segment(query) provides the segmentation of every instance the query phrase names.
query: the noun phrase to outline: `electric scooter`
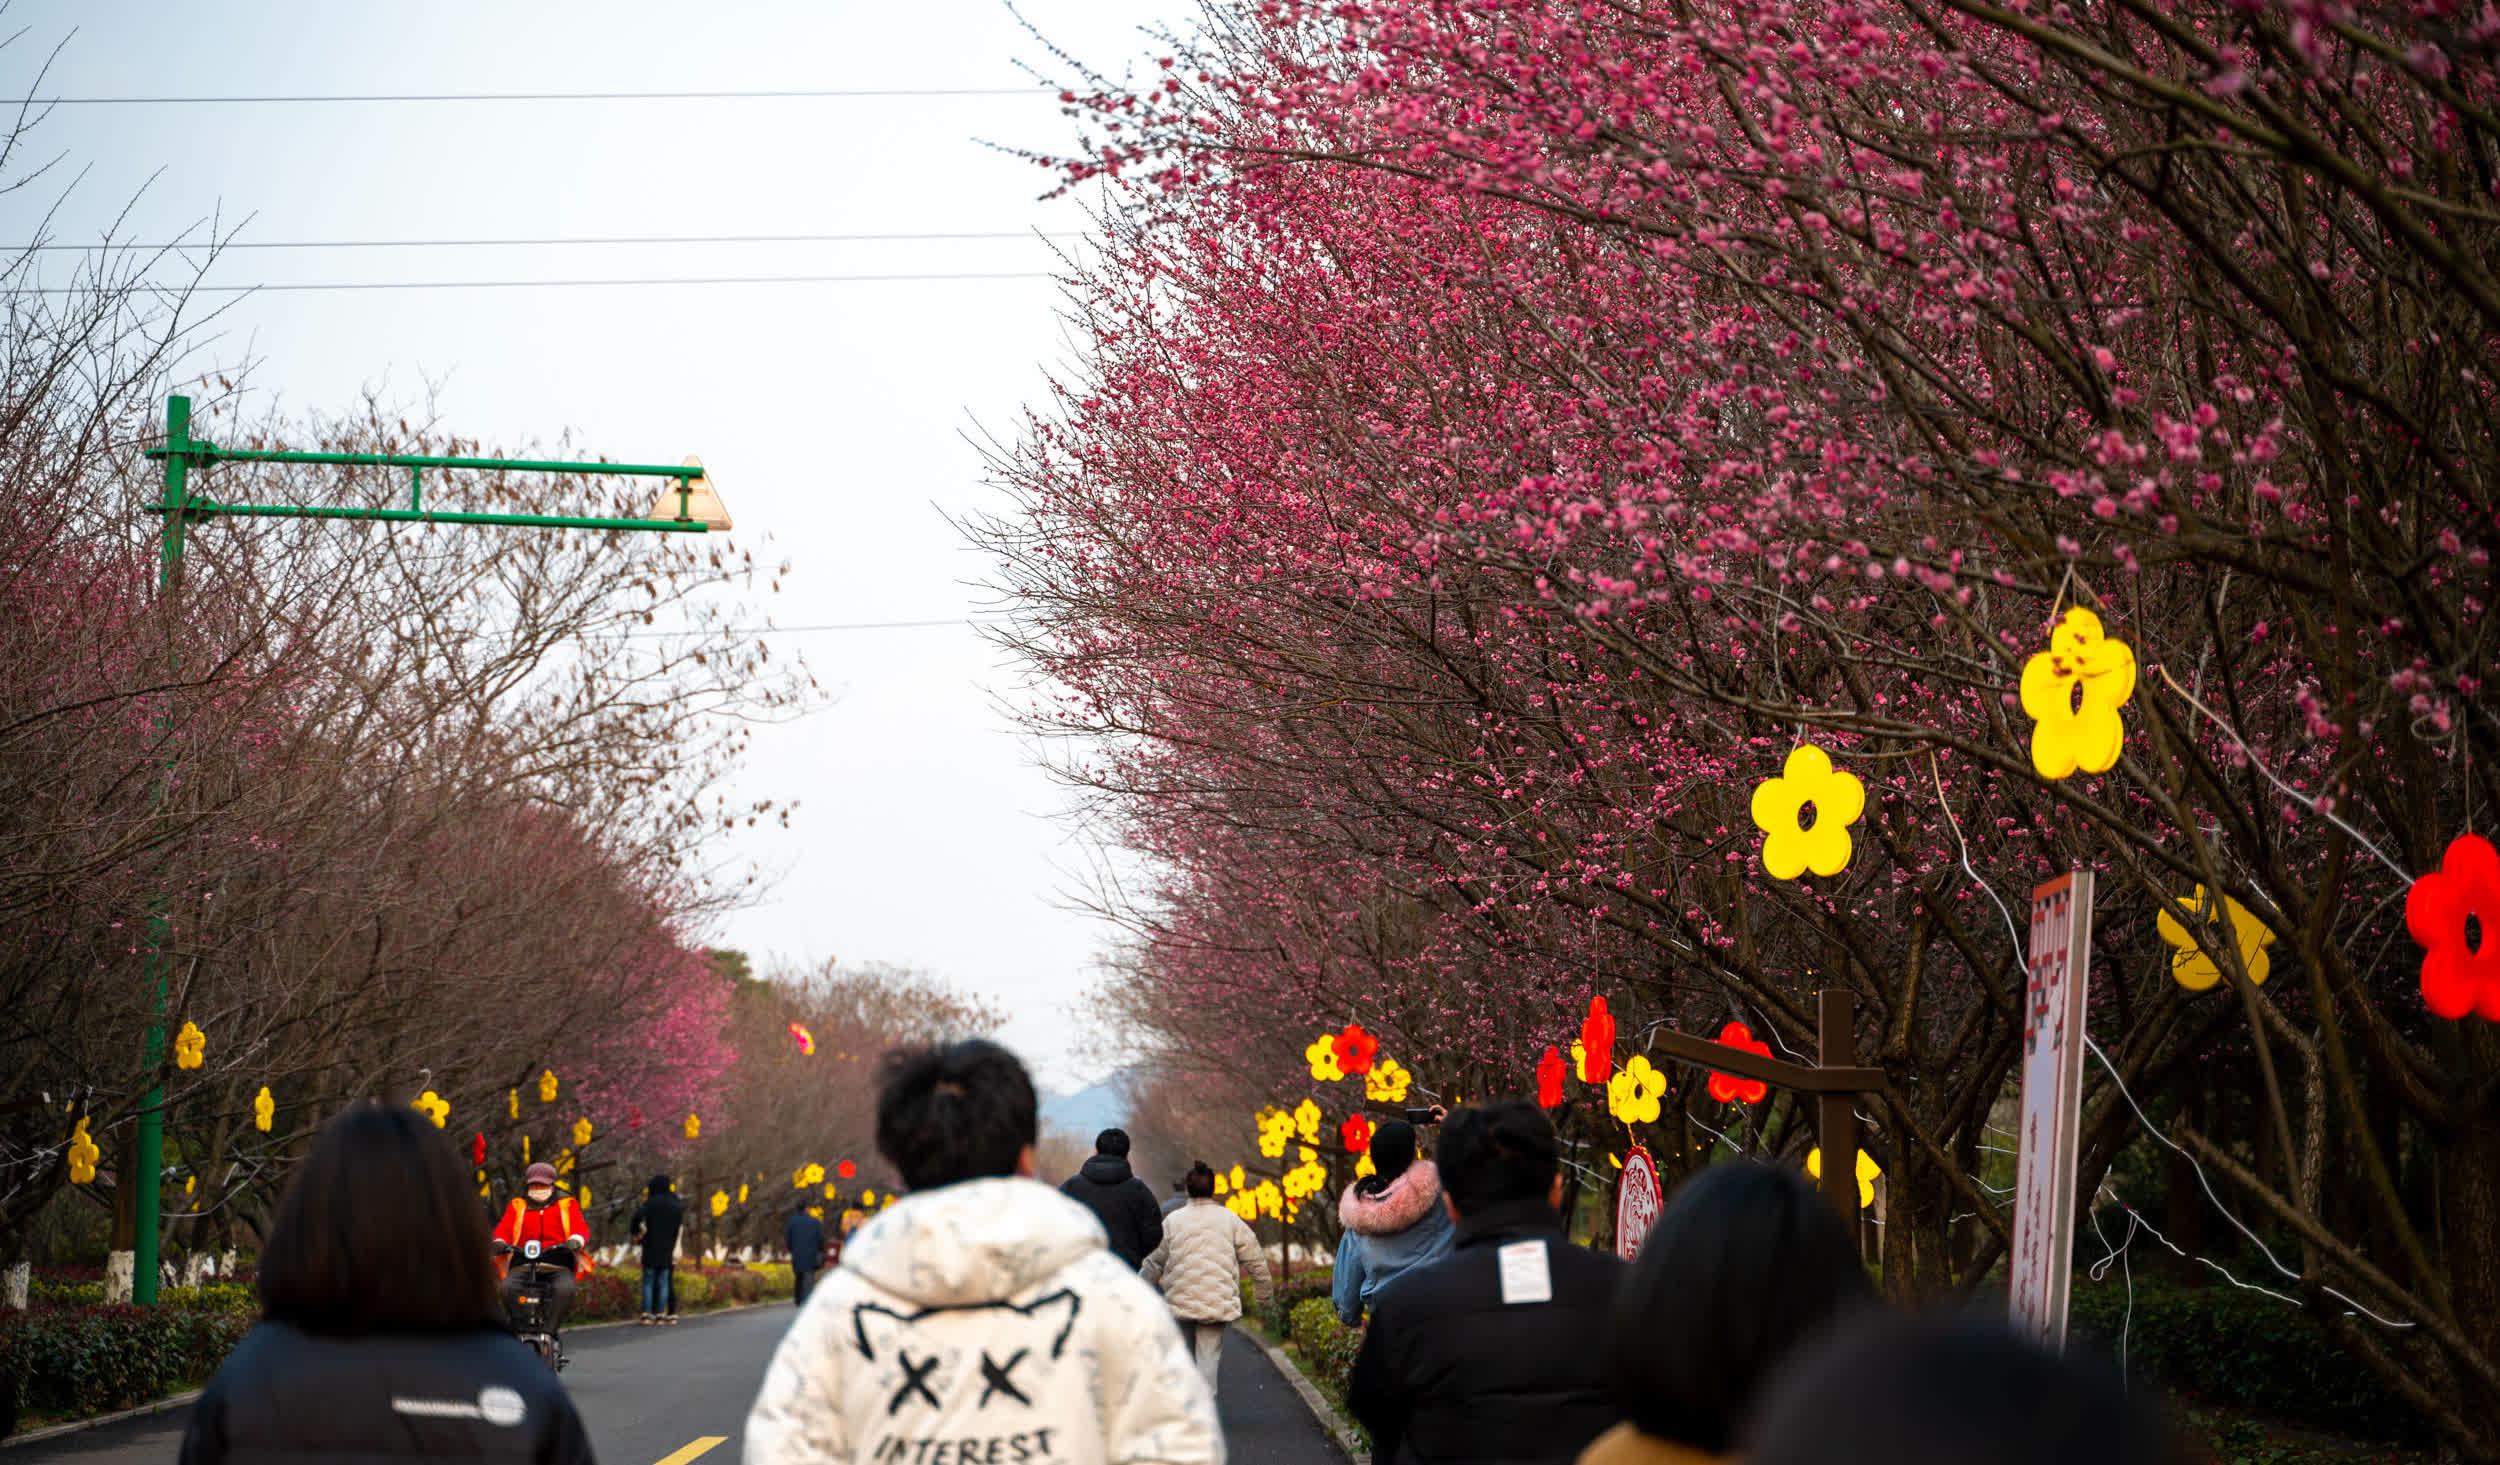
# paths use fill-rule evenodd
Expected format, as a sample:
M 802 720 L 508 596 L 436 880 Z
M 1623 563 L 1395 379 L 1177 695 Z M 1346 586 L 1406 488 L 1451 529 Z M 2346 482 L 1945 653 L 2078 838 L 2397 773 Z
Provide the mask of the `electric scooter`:
M 549 1323 L 555 1278 L 574 1274 L 574 1258 L 570 1246 L 544 1247 L 538 1240 L 528 1240 L 519 1248 L 519 1258 L 511 1264 L 520 1274 L 522 1284 L 507 1311 L 507 1323 L 517 1337 L 534 1350 L 552 1370 L 560 1373 L 568 1360 L 561 1347 L 559 1331 Z M 495 1244 L 499 1254 L 510 1254 L 515 1248 L 499 1240 Z

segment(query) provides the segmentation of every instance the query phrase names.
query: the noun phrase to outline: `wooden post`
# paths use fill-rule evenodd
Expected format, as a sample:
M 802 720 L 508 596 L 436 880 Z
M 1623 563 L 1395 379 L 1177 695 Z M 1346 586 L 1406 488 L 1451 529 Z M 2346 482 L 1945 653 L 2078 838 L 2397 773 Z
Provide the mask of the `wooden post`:
M 1848 1222 L 1853 1236 L 1857 1233 L 1858 1196 L 1857 1165 L 1858 1146 L 1853 1092 L 1833 1090 L 1818 1094 L 1818 1140 L 1822 1156 L 1821 1188 L 1826 1198 Z M 1818 1066 L 1827 1069 L 1854 1068 L 1853 997 L 1842 987 L 1825 987 L 1819 994 Z

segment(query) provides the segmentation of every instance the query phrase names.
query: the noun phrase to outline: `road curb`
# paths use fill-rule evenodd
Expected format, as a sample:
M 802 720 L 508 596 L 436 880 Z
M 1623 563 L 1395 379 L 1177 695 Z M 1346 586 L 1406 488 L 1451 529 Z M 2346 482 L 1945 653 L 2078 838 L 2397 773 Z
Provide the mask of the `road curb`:
M 1320 1427 L 1352 1465 L 1371 1465 L 1371 1458 L 1358 1435 L 1342 1421 L 1335 1408 L 1286 1353 L 1247 1326 L 1235 1330 L 1254 1344 L 1294 1390 Z
M 185 1407 L 197 1401 L 203 1391 L 194 1389 L 127 1409 L 0 1438 L 0 1450 L 39 1443 L 124 1421 Z M 735 1304 L 683 1315 L 688 1318 L 702 1318 L 786 1303 L 782 1298 L 763 1302 Z M 626 1318 L 585 1324 L 565 1329 L 566 1337 L 578 1333 L 635 1325 L 638 1319 Z

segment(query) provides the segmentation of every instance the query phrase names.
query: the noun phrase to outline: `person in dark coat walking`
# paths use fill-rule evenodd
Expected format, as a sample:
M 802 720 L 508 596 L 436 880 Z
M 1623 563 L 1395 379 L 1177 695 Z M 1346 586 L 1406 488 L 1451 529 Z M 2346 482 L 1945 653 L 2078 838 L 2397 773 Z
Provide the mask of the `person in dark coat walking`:
M 629 1236 L 640 1243 L 642 1271 L 641 1325 L 675 1324 L 678 1316 L 673 1281 L 675 1249 L 682 1228 L 684 1211 L 668 1174 L 653 1175 L 647 1186 L 646 1199 L 629 1220 Z
M 412 1109 L 358 1104 L 327 1123 L 284 1191 L 263 1248 L 258 1283 L 263 1315 L 219 1368 L 191 1409 L 179 1455 L 182 1465 L 236 1465 L 313 1460 L 469 1460 L 531 1465 L 593 1465 L 593 1452 L 581 1421 L 552 1371 L 504 1328 L 494 1271 L 467 1171 L 445 1137 Z
M 1112 1251 L 1134 1271 L 1162 1242 L 1163 1212 L 1151 1189 L 1135 1175 L 1129 1163 L 1130 1138 L 1122 1129 L 1108 1128 L 1098 1135 L 1095 1154 L 1059 1188 L 1063 1193 L 1091 1210 L 1106 1230 Z
M 1436 1152 L 1445 1199 L 1457 1226 L 1450 1254 L 1402 1272 L 1374 1295 L 1371 1321 L 1347 1388 L 1349 1409 L 1370 1433 L 1379 1465 L 1464 1465 L 1468 1462 L 1568 1462 L 1621 1417 L 1610 1388 L 1604 1341 L 1623 1268 L 1614 1256 L 1571 1245 L 1561 1230 L 1557 1138 L 1543 1111 L 1520 1101 L 1464 1107 L 1450 1117 Z
M 785 1238 L 791 1257 L 795 1283 L 795 1302 L 803 1307 L 813 1283 L 824 1261 L 825 1233 L 821 1220 L 802 1201 L 795 1205 L 785 1224 Z

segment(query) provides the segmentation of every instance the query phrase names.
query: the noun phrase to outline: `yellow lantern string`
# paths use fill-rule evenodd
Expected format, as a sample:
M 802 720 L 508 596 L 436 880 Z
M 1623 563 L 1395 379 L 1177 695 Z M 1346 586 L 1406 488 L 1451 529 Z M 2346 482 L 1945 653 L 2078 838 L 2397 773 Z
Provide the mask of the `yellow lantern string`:
M 195 1070 L 203 1066 L 205 1034 L 193 1021 L 186 1020 L 176 1035 L 174 1047 L 177 1068 L 185 1070 Z
M 543 1105 L 555 1103 L 559 1090 L 559 1084 L 556 1076 L 549 1070 L 543 1070 L 538 1085 L 539 1098 Z

